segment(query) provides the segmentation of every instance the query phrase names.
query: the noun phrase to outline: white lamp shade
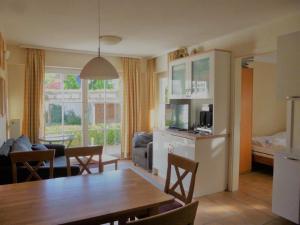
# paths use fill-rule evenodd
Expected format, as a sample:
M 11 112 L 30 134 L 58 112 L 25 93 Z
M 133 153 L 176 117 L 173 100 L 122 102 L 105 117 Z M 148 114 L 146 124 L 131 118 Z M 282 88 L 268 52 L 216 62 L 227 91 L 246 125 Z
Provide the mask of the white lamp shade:
M 114 66 L 108 61 L 104 58 L 99 56 L 92 59 L 85 65 L 80 74 L 80 79 L 99 80 L 107 80 L 118 79 L 119 77 L 118 73 Z
M 281 36 L 278 38 L 277 61 L 277 94 L 279 98 L 283 99 L 287 97 L 291 97 L 300 96 L 300 37 L 300 31 L 297 32 Z

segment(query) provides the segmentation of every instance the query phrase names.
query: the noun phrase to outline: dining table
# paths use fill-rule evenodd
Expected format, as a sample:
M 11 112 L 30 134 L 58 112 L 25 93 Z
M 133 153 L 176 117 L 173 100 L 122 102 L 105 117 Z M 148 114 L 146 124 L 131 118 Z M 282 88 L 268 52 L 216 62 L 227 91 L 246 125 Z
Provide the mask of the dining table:
M 0 185 L 0 225 L 6 225 L 29 224 L 33 225 L 76 224 L 101 224 L 113 221 L 124 221 L 124 219 L 134 216 L 138 212 L 146 212 L 150 215 L 156 213 L 161 205 L 171 203 L 175 198 L 163 192 L 141 176 L 130 169 L 123 170 L 111 171 L 98 174 L 94 174 L 51 179 L 21 183 L 4 185 Z

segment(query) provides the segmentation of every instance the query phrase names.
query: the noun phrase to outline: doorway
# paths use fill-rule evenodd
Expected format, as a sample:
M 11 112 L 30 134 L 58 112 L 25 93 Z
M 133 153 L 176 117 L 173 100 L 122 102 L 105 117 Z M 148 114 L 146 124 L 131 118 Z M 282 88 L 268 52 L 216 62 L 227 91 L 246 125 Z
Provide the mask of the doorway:
M 286 102 L 277 98 L 276 85 L 276 52 L 245 58 L 242 60 L 241 79 L 241 97 L 240 120 L 240 165 L 239 163 L 240 174 L 243 174 L 255 171 L 265 172 L 272 175 L 273 165 L 273 156 L 275 152 L 282 151 L 286 148 Z

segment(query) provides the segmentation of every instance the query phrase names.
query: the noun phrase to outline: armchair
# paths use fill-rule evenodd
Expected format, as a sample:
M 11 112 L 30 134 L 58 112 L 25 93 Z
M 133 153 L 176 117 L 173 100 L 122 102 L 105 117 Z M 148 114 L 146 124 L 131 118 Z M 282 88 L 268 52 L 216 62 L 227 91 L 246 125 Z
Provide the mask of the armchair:
M 152 163 L 153 145 L 152 140 L 153 142 L 153 137 L 151 133 L 140 132 L 136 132 L 138 133 L 135 133 L 132 141 L 132 160 L 136 166 L 137 165 L 149 171 L 152 171 Z

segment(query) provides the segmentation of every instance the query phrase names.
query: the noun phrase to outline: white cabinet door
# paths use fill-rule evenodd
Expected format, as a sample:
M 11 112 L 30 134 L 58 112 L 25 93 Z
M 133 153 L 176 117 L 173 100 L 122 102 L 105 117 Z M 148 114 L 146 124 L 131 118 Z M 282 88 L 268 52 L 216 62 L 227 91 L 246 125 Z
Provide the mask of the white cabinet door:
M 191 96 L 192 98 L 201 99 L 211 99 L 213 94 L 212 89 L 213 82 L 214 68 L 214 57 L 213 53 L 208 53 L 192 57 L 191 58 L 189 62 L 190 72 L 191 92 Z
M 289 159 L 287 154 L 278 153 L 274 155 L 274 171 L 273 182 L 272 205 L 272 212 L 293 222 L 299 225 L 300 221 L 300 181 L 299 177 L 300 171 L 300 161 L 298 160 Z
M 185 138 L 174 136 L 172 137 L 171 148 L 173 153 L 186 158 L 193 160 L 195 160 L 195 141 Z
M 195 141 L 189 139 L 176 136 L 172 136 L 171 139 L 170 148 L 169 152 L 192 160 L 195 160 Z M 184 178 L 183 183 L 184 187 L 186 191 L 188 191 L 191 180 L 191 174 L 189 174 Z M 171 177 L 171 183 L 175 183 L 178 179 L 174 168 L 172 168 Z M 182 169 L 179 169 L 180 174 L 184 173 Z
M 169 141 L 170 135 L 167 134 L 162 132 L 156 131 L 154 132 L 153 143 L 154 141 L 153 150 L 153 168 L 156 169 L 157 169 L 158 175 L 164 178 L 166 177 L 167 170 L 168 154 L 168 150 L 170 146 L 170 142 Z
M 170 91 L 169 95 L 171 99 L 181 99 L 188 98 L 189 96 L 189 91 L 188 93 L 190 83 L 188 77 L 189 73 L 188 60 L 185 58 L 170 63 L 169 68 L 169 87 Z

